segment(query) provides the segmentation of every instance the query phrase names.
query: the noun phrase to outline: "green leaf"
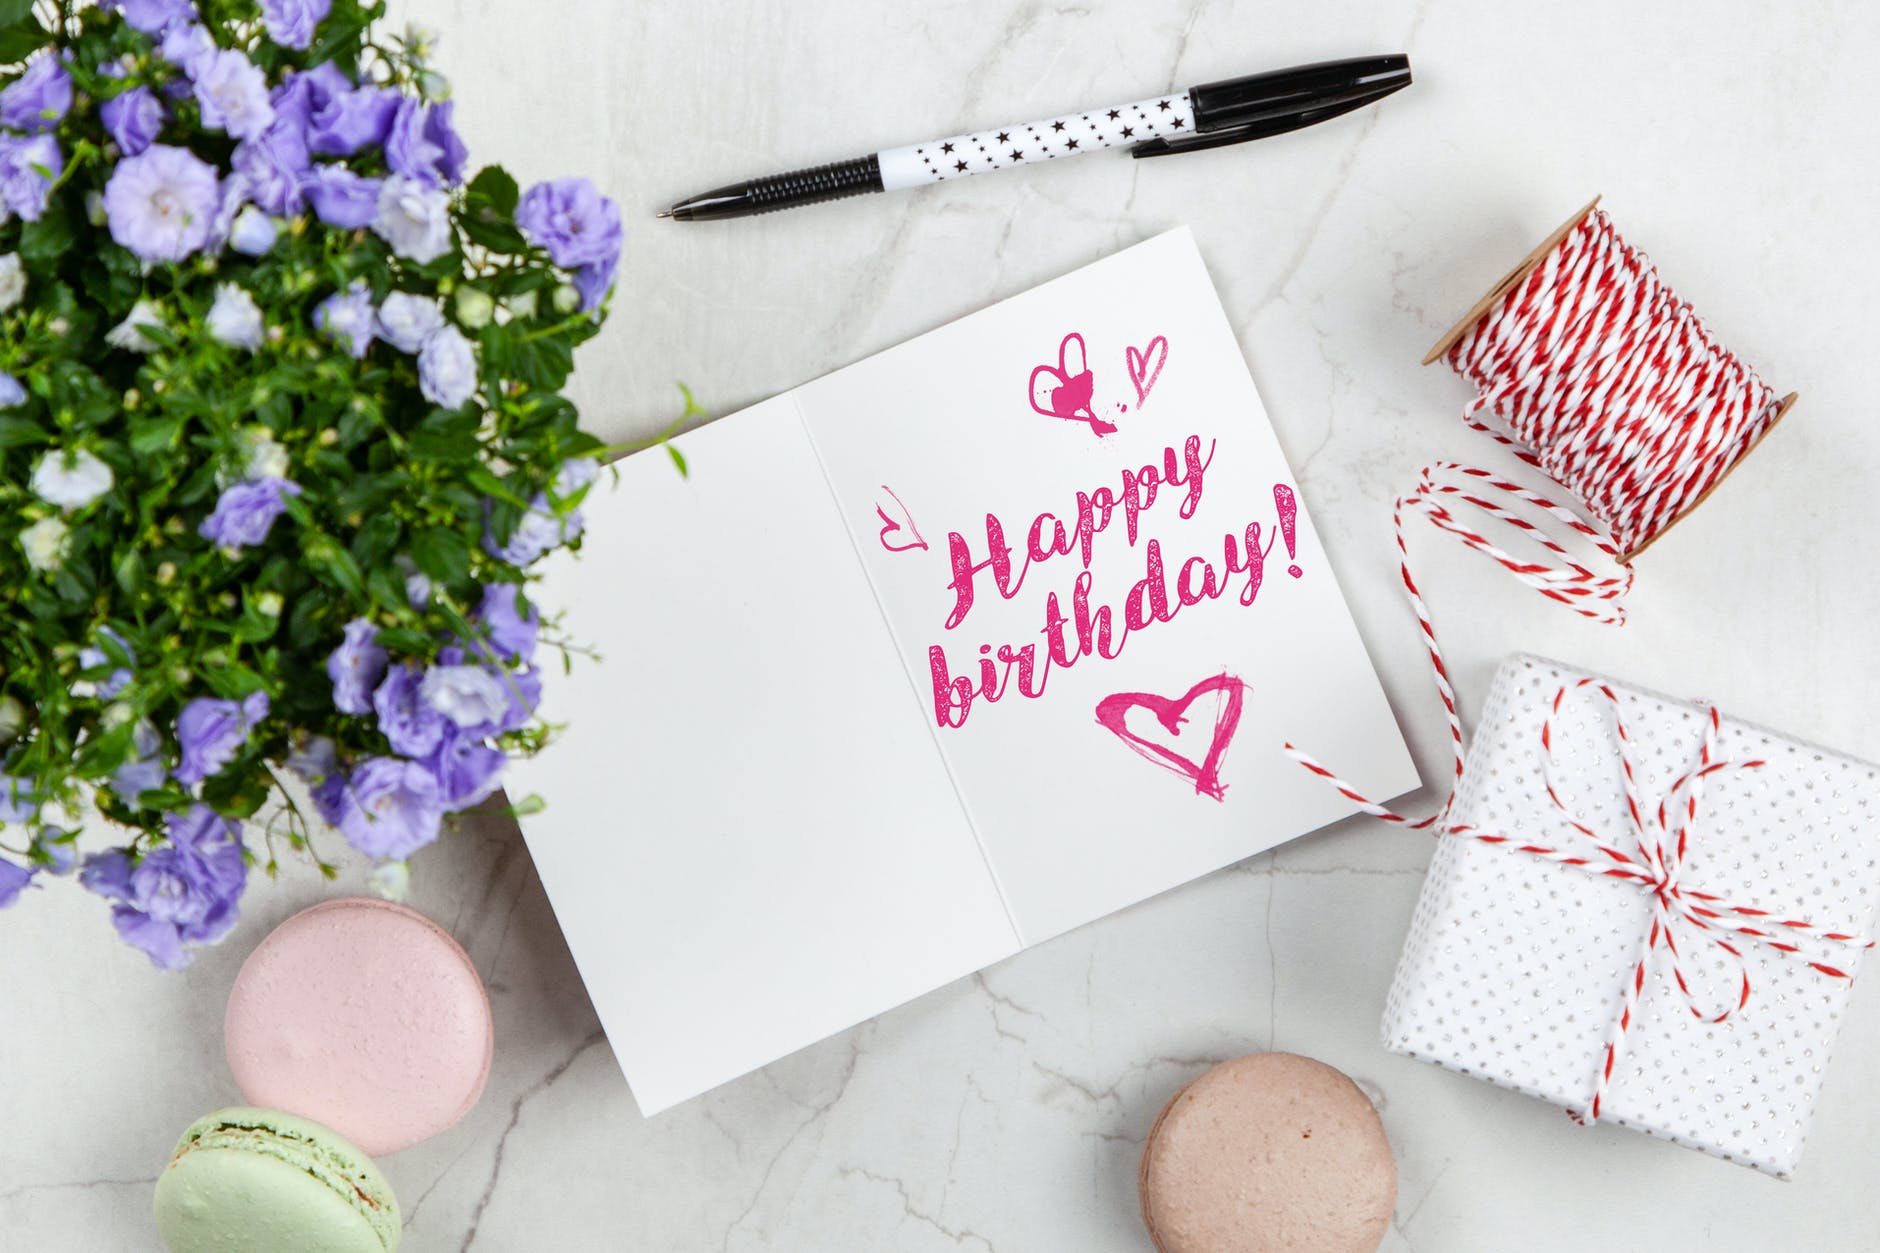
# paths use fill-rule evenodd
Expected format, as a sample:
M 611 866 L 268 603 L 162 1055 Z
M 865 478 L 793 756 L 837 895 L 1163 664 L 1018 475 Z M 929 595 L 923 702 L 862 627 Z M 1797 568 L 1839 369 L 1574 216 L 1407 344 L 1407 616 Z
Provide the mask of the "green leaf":
M 238 765 L 224 770 L 206 781 L 203 786 L 203 799 L 213 809 L 223 815 L 238 819 L 250 818 L 266 801 L 272 790 L 268 775 L 242 768 Z
M 465 211 L 461 221 L 466 235 L 475 243 L 504 254 L 519 254 L 527 251 L 527 242 L 512 221 L 519 199 L 519 191 L 515 180 L 499 166 L 489 166 L 480 171 L 466 188 Z
M 491 165 L 485 167 L 471 180 L 466 189 L 468 197 L 473 201 L 483 202 L 505 217 L 512 217 L 519 202 L 519 188 L 513 177 L 499 165 Z
M 29 16 L 26 21 L 9 24 L 0 29 L 0 63 L 10 63 L 24 60 L 33 52 L 50 41 L 51 33 L 30 17 L 30 1 L 22 5 Z M 0 16 L 4 13 L 21 0 L 0 0 Z
M 443 528 L 433 528 L 416 533 L 413 537 L 410 556 L 418 569 L 440 583 L 448 586 L 460 583 L 468 577 L 470 552 L 468 543 L 461 533 Z
M 19 253 L 27 263 L 35 266 L 54 261 L 71 248 L 76 238 L 70 216 L 60 200 L 54 198 L 38 221 L 26 223 L 21 230 Z
M 515 255 L 527 251 L 527 242 L 518 229 L 494 214 L 492 210 L 469 207 L 460 221 L 465 234 L 471 241 L 495 252 L 506 255 Z
M 400 530 L 398 520 L 388 512 L 377 512 L 370 517 L 355 536 L 351 545 L 352 556 L 363 570 L 380 566 L 391 553 L 397 542 Z
M 171 447 L 181 426 L 181 420 L 173 417 L 160 417 L 133 422 L 130 427 L 129 444 L 134 453 L 146 456 Z
M 33 20 L 34 0 L 0 0 L 0 26 L 11 26 Z
M 48 432 L 31 419 L 17 416 L 0 417 L 0 449 L 26 444 L 45 442 L 48 438 Z
M 682 478 L 689 477 L 689 472 L 687 462 L 683 454 L 675 445 L 668 443 L 665 447 L 668 454 Z

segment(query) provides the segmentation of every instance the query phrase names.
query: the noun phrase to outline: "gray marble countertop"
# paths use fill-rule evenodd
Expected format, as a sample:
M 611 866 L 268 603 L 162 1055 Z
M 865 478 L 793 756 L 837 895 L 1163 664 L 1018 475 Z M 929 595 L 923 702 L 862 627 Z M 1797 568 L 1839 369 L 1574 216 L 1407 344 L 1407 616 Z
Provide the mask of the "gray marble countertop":
M 583 357 L 576 397 L 603 436 L 646 435 L 677 413 L 679 379 L 720 415 L 1181 222 L 1192 226 L 1426 778 L 1444 777 L 1445 735 L 1410 614 L 1396 593 L 1388 504 L 1428 459 L 1485 455 L 1456 417 L 1465 389 L 1421 353 L 1516 258 L 1593 193 L 1733 346 L 1803 403 L 1740 473 L 1640 563 L 1633 624 L 1619 631 L 1581 623 L 1450 548 L 1426 544 L 1430 587 L 1467 711 L 1479 705 L 1497 657 L 1517 649 L 1562 656 L 1865 755 L 1880 757 L 1870 702 L 1880 584 L 1871 578 L 1880 451 L 1873 392 L 1880 132 L 1871 84 L 1880 10 L 1855 3 L 1590 3 L 1577 10 L 1477 0 L 1069 3 L 871 0 L 406 0 L 400 11 L 439 28 L 472 151 L 530 178 L 590 172 L 626 207 L 631 235 L 615 319 Z M 1799 1179 L 1789 1184 L 1617 1129 L 1578 1130 L 1556 1108 L 1384 1053 L 1376 1021 L 1430 849 L 1420 838 L 1349 822 L 1077 931 L 646 1122 L 633 1107 L 514 826 L 482 819 L 417 857 L 412 901 L 458 934 L 490 984 L 499 1036 L 485 1100 L 459 1128 L 384 1163 L 409 1215 L 406 1249 L 494 1253 L 540 1250 L 851 1250 L 1146 1253 L 1133 1184 L 1141 1137 L 1167 1096 L 1214 1061 L 1270 1046 L 1312 1054 L 1353 1074 L 1376 1099 L 1398 1156 L 1402 1186 L 1388 1251 L 1880 1250 L 1880 1201 L 1870 1177 L 1880 1140 L 1880 995 L 1859 987 Z M 101 903 L 62 883 L 1 917 L 0 1249 L 40 1252 L 156 1249 L 149 1185 L 182 1126 L 236 1096 L 220 1052 L 221 1007 L 241 957 L 270 927 L 327 889 L 299 871 L 251 890 L 240 930 L 185 974 L 161 977 L 113 937 Z M 653 210 L 681 195 L 752 173 L 1270 66 L 1397 48 L 1412 54 L 1419 82 L 1378 109 L 1260 145 L 1147 164 L 1102 157 L 716 227 L 653 222 Z

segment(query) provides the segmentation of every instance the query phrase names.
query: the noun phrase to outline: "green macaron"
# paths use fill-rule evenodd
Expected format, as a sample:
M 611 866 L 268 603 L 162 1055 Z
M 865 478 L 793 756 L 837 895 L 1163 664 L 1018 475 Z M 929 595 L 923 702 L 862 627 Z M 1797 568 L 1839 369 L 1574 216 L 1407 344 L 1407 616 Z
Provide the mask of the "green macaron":
M 238 1107 L 219 1111 L 196 1122 L 182 1136 L 155 1188 L 155 1214 L 162 1237 L 173 1253 L 394 1253 L 401 1237 L 400 1215 L 392 1190 L 371 1160 L 341 1136 L 318 1123 L 274 1110 Z

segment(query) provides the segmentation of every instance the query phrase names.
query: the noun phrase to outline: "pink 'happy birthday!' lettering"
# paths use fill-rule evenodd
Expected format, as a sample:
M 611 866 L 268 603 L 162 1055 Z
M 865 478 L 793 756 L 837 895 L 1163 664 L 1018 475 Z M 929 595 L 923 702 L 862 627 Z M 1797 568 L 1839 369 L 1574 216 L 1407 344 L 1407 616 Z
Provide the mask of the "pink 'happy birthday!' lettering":
M 1091 563 L 1094 537 L 1107 528 L 1117 507 L 1123 510 L 1128 545 L 1137 543 L 1140 514 L 1153 506 L 1161 486 L 1187 488 L 1178 515 L 1184 519 L 1192 518 L 1201 501 L 1205 472 L 1213 457 L 1216 443 L 1211 440 L 1204 458 L 1199 435 L 1189 435 L 1181 450 L 1165 448 L 1161 468 L 1151 465 L 1123 472 L 1121 491 L 1114 494 L 1107 486 L 1076 494 L 1076 524 L 1068 531 L 1063 521 L 1049 512 L 1037 515 L 1030 524 L 1020 562 L 1014 568 L 1012 547 L 1007 541 L 1004 525 L 995 514 L 986 514 L 986 557 L 974 562 L 968 541 L 957 531 L 948 536 L 954 605 L 944 625 L 949 631 L 961 625 L 974 603 L 976 578 L 981 571 L 990 570 L 999 596 L 1009 600 L 1019 593 L 1031 565 L 1077 552 L 1086 571 Z
M 978 646 L 977 673 L 953 674 L 943 644 L 928 648 L 936 723 L 945 729 L 963 726 L 975 701 L 997 702 L 1014 688 L 1027 700 L 1042 697 L 1053 668 L 1068 668 L 1089 655 L 1111 660 L 1119 657 L 1130 635 L 1155 623 L 1170 623 L 1184 609 L 1234 593 L 1241 607 L 1254 606 L 1262 586 L 1265 562 L 1280 536 L 1277 527 L 1262 544 L 1263 523 L 1252 520 L 1241 533 L 1222 536 L 1220 561 L 1196 554 L 1176 564 L 1165 559 L 1161 540 L 1152 537 L 1144 547 L 1144 573 L 1115 604 L 1091 604 L 1093 578 L 1086 559 L 1070 590 L 1068 612 L 1057 591 L 1046 594 L 1042 649 L 1035 643 Z M 956 605 L 948 629 L 971 608 L 973 579 L 980 569 L 991 568 L 1000 594 L 1008 598 L 1016 593 L 1030 564 L 1073 551 L 1060 526 L 1047 546 L 1038 542 L 1046 515 L 1033 522 L 1024 561 L 1013 578 L 1012 556 L 996 517 L 987 516 L 991 556 L 977 566 L 961 556 L 961 537 L 954 535 Z M 1190 495 L 1180 515 L 1191 518 L 1199 501 L 1200 467 L 1198 438 L 1188 440 Z M 1092 535 L 1102 529 L 1093 518 Z

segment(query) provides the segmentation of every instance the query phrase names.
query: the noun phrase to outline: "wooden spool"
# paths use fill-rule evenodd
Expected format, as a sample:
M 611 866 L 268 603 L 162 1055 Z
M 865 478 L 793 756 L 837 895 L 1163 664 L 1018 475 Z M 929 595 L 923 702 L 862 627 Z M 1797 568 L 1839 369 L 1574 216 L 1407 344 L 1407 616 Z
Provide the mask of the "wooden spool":
M 1596 196 L 1531 251 L 1483 296 L 1465 315 L 1443 334 L 1422 361 L 1425 366 L 1441 359 L 1494 307 L 1532 272 L 1598 205 L 1600 197 Z M 1621 556 L 1620 561 L 1628 565 L 1709 498 L 1775 428 L 1796 402 L 1798 393 L 1792 392 L 1782 398 L 1776 417 L 1699 497 L 1678 514 L 1661 530 Z

